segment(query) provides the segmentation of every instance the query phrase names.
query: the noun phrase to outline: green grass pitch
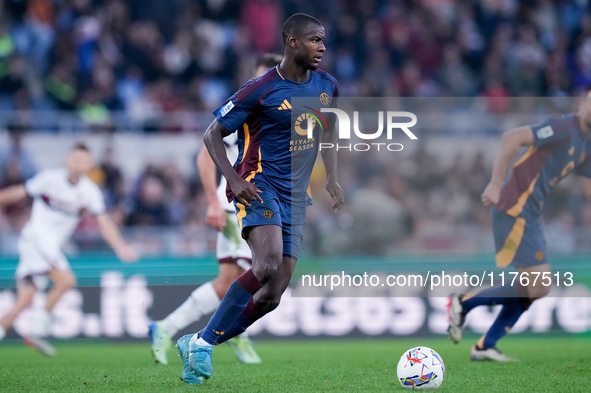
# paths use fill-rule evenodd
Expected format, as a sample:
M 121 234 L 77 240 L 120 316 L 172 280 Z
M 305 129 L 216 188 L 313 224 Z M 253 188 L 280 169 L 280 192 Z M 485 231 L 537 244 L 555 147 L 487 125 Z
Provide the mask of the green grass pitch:
M 446 364 L 446 376 L 439 392 L 591 392 L 591 339 L 587 336 L 513 336 L 503 340 L 499 345 L 508 355 L 520 358 L 518 363 L 473 363 L 469 361 L 469 352 L 474 336 L 457 346 L 443 338 L 431 339 L 347 340 L 270 341 L 258 342 L 256 348 L 265 363 L 258 365 L 245 365 L 238 362 L 230 348 L 222 345 L 214 350 L 214 376 L 201 386 L 189 386 L 180 381 L 181 363 L 174 349 L 169 352 L 169 366 L 156 365 L 151 358 L 148 343 L 116 343 L 105 341 L 54 341 L 59 355 L 54 358 L 47 358 L 22 345 L 19 341 L 0 342 L 0 392 L 179 392 L 196 391 L 219 392 L 378 392 L 405 391 L 396 380 L 396 365 L 402 353 L 413 346 L 428 346 L 439 352 Z

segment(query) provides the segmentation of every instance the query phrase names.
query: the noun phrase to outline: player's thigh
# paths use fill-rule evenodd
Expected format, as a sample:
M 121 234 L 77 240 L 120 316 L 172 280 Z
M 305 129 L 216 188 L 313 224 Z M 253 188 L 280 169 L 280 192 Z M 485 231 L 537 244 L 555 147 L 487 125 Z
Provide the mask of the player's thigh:
M 240 276 L 245 270 L 234 262 L 228 262 L 224 263 L 220 263 L 219 268 L 218 279 L 223 282 L 228 284 L 228 286 Z
M 220 264 L 229 262 L 233 263 L 239 260 L 244 260 L 250 263 L 252 255 L 249 246 L 242 236 L 240 226 L 236 217 L 233 213 L 227 213 L 226 220 L 226 224 L 223 231 L 218 232 L 216 243 L 216 256 Z
M 281 226 L 275 225 L 262 225 L 258 226 L 250 227 L 248 231 L 248 242 L 251 248 L 253 257 L 252 262 L 252 270 L 255 275 L 261 282 L 266 283 L 280 271 L 282 263 L 283 245 L 283 239 Z
M 49 273 L 49 277 L 53 282 L 55 287 L 62 288 L 73 288 L 76 284 L 76 279 L 73 273 L 70 269 L 52 269 Z
M 551 288 L 551 280 L 544 279 L 544 276 L 551 278 L 551 269 L 550 264 L 546 263 L 547 264 L 536 265 L 517 268 L 520 277 L 526 277 L 528 282 L 528 296 L 533 299 L 540 298 L 547 295 Z
M 18 312 L 30 305 L 37 290 L 37 289 L 33 282 L 26 279 L 22 279 L 17 284 L 17 298 L 14 307 L 15 311 Z
M 219 267 L 218 277 L 211 281 L 213 287 L 216 293 L 220 299 L 224 297 L 227 291 L 230 286 L 244 271 L 244 269 L 235 263 L 229 262 L 221 263 Z

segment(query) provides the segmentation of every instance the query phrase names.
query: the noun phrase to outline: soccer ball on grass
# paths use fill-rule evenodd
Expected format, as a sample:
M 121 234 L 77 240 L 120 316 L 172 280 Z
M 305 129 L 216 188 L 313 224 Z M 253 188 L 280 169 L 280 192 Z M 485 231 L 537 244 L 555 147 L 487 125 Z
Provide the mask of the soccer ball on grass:
M 406 351 L 401 357 L 398 363 L 397 370 L 398 379 L 403 387 L 411 389 L 429 389 L 439 387 L 442 383 L 444 378 L 445 368 L 442 358 L 437 352 L 427 347 L 416 347 Z

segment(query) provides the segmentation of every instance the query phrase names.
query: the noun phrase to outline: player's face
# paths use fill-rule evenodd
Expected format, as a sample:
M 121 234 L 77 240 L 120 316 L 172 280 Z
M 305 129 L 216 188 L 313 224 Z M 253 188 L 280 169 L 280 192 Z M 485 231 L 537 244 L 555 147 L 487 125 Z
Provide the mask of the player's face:
M 91 170 L 93 165 L 91 156 L 89 152 L 82 150 L 77 149 L 72 151 L 69 155 L 67 159 L 66 166 L 70 176 L 71 180 L 77 181 L 79 177 L 87 173 Z
M 298 39 L 298 46 L 297 44 L 295 59 L 298 64 L 306 69 L 315 70 L 317 69 L 326 49 L 323 43 L 325 36 L 325 32 L 323 27 L 312 23 L 310 23 L 305 31 Z

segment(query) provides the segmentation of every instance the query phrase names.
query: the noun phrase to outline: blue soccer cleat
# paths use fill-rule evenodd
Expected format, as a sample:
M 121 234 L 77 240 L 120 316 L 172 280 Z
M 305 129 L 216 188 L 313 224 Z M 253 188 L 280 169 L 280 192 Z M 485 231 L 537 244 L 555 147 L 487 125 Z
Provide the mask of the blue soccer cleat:
M 212 362 L 212 355 L 213 345 L 201 345 L 197 344 L 197 339 L 193 339 L 190 343 L 189 349 L 190 353 L 189 358 L 189 363 L 194 372 L 205 379 L 209 379 L 211 376 L 213 371 Z
M 185 335 L 178 340 L 175 348 L 178 348 L 178 353 L 182 360 L 183 364 L 183 368 L 182 379 L 185 383 L 190 384 L 203 384 L 203 378 L 195 374 L 195 373 L 191 368 L 189 364 L 189 357 L 190 353 L 189 348 L 189 342 L 192 336 L 193 335 Z

